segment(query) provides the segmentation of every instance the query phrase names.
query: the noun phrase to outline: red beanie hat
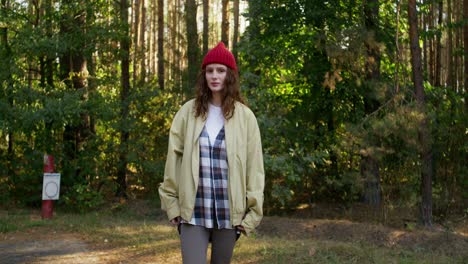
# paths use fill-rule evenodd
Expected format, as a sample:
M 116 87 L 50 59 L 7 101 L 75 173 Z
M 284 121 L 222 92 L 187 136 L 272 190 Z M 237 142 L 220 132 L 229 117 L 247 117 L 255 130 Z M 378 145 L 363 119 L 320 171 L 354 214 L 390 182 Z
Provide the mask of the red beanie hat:
M 226 48 L 223 42 L 219 42 L 217 46 L 210 50 L 208 52 L 205 56 L 203 60 L 202 67 L 202 69 L 205 69 L 206 65 L 214 63 L 217 63 L 225 65 L 230 68 L 236 72 L 237 72 L 237 67 L 235 59 L 232 53 L 227 49 Z

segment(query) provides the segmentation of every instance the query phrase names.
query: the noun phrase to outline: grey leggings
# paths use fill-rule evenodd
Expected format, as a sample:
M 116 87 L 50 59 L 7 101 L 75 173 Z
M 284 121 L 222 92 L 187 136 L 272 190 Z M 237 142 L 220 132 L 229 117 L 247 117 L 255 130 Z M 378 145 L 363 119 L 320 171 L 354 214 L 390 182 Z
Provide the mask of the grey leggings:
M 207 228 L 200 226 L 196 226 L 188 224 L 181 224 L 180 229 L 180 233 L 182 257 L 184 264 L 207 264 L 207 250 L 210 240 L 212 244 L 211 253 L 211 264 L 226 264 L 230 263 L 237 237 L 236 230 L 234 229 L 217 229 Z

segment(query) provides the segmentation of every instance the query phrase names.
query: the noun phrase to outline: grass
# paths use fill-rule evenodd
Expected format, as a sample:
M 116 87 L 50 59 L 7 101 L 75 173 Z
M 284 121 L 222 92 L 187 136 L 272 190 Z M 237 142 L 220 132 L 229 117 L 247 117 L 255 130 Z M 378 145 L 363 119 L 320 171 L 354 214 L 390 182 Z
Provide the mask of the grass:
M 308 233 L 311 229 L 303 228 L 311 219 L 291 220 L 287 218 L 276 217 L 267 219 L 266 223 L 267 227 L 261 229 L 258 234 L 248 237 L 242 236 L 236 246 L 232 263 L 373 263 L 468 263 L 466 248 L 468 237 L 460 237 L 450 240 L 455 248 L 459 247 L 466 250 L 450 250 L 450 247 L 438 247 L 432 244 L 442 242 L 436 240 L 428 242 L 416 239 L 414 243 L 390 245 L 383 243 L 376 243 L 369 238 L 373 235 L 345 239 L 348 234 L 339 229 L 341 233 Z M 120 205 L 97 211 L 80 214 L 58 211 L 52 220 L 41 220 L 38 211 L 24 210 L 0 211 L 0 233 L 5 235 L 29 232 L 33 230 L 50 230 L 79 237 L 87 242 L 91 249 L 89 254 L 99 254 L 104 257 L 103 263 L 117 263 L 121 260 L 131 259 L 136 263 L 181 263 L 178 235 L 174 228 L 168 225 L 164 215 L 161 211 L 145 203 Z M 410 235 L 417 234 L 413 230 Z M 314 222 L 313 226 L 320 224 Z M 270 230 L 281 230 L 276 232 Z
M 11 213 L 7 211 L 0 211 L 0 233 L 4 233 L 11 232 L 19 230 L 25 230 L 36 227 L 45 226 L 49 223 L 36 219 L 30 217 L 30 210 L 20 210 L 18 209 Z
M 466 257 L 445 255 L 438 252 L 432 252 L 428 251 L 418 252 L 399 248 L 393 249 L 378 247 L 368 244 L 359 244 L 330 241 L 316 241 L 312 239 L 294 241 L 278 238 L 274 239 L 270 238 L 259 238 L 252 240 L 247 238 L 236 250 L 234 263 L 338 263 L 441 263 L 466 263 Z

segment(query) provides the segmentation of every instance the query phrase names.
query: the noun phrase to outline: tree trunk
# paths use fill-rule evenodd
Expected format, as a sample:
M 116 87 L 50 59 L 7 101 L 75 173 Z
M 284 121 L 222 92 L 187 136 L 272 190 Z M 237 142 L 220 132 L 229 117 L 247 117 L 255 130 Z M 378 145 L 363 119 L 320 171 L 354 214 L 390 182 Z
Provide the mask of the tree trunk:
M 400 45 L 399 41 L 400 27 L 400 19 L 401 1 L 399 0 L 397 4 L 396 17 L 396 24 L 395 45 L 395 72 L 394 76 L 395 82 L 395 93 L 399 93 L 400 87 L 399 76 L 400 58 Z
M 44 89 L 45 93 L 48 93 L 54 87 L 53 78 L 54 71 L 53 66 L 54 57 L 50 55 L 50 52 L 46 52 L 40 55 L 40 87 Z M 46 35 L 47 38 L 52 38 L 53 33 L 52 18 L 48 13 L 52 10 L 52 0 L 48 0 L 40 4 L 41 4 L 40 11 L 42 16 L 40 18 L 44 20 Z M 52 123 L 49 121 L 45 121 L 44 124 L 45 128 L 44 128 L 46 136 L 46 141 L 48 141 L 43 143 L 44 148 L 42 150 L 46 153 L 52 153 L 53 149 L 52 127 Z
M 441 76 L 442 62 L 441 51 L 442 53 L 441 37 L 442 33 L 438 33 L 436 39 L 436 55 L 435 76 L 435 80 L 434 84 L 437 88 L 441 86 Z M 443 1 L 439 0 L 438 7 L 438 28 L 443 28 Z
M 133 53 L 133 76 L 132 83 L 134 88 L 136 86 L 138 67 L 138 62 L 137 64 L 138 56 L 138 51 L 139 47 L 138 42 L 139 29 L 140 13 L 140 2 L 139 0 L 135 0 L 133 7 L 133 14 L 134 12 L 133 19 L 133 48 L 134 46 Z
M 447 29 L 448 33 L 447 40 L 447 78 L 446 83 L 448 87 L 452 87 L 454 79 L 453 58 L 453 34 L 452 27 L 450 26 Z M 447 5 L 447 25 L 451 25 L 452 23 L 452 0 L 448 0 Z
M 10 108 L 14 108 L 13 107 L 14 102 L 12 97 L 13 93 L 13 81 L 11 69 L 12 59 L 12 51 L 8 41 L 8 28 L 5 24 L 5 26 L 0 28 L 0 37 L 3 44 L 0 55 L 2 59 L 2 63 L 0 65 L 0 70 L 5 76 L 5 82 L 0 82 L 0 86 L 4 92 L 5 91 L 8 98 L 8 104 Z M 7 159 L 7 169 L 8 175 L 11 179 L 15 177 L 15 170 L 13 165 L 15 160 L 14 145 L 15 137 L 11 125 L 10 120 L 6 122 L 10 123 L 7 130 L 8 136 Z M 6 13 L 9 8 L 9 1 L 6 0 L 2 0 L 1 5 L 2 13 Z M 7 87 L 2 87 L 4 85 Z
M 46 76 L 45 69 L 46 61 L 45 56 L 40 56 L 39 61 L 39 72 L 40 78 L 39 87 L 43 88 L 43 90 L 46 86 Z
M 121 22 L 124 26 L 124 34 L 121 38 L 120 43 L 121 53 L 121 90 L 120 94 L 121 104 L 121 114 L 120 137 L 119 160 L 117 168 L 117 180 L 118 188 L 116 194 L 117 197 L 123 198 L 127 198 L 127 182 L 126 178 L 127 174 L 127 155 L 129 132 L 125 125 L 128 119 L 129 111 L 129 104 L 130 78 L 129 67 L 130 41 L 128 19 L 128 7 L 127 0 L 120 0 L 120 18 Z
M 97 134 L 96 133 L 96 116 L 90 115 L 89 116 L 89 133 L 93 135 Z M 91 54 L 87 59 L 88 63 L 88 67 L 90 76 L 96 76 L 95 64 L 95 60 L 94 62 Z M 90 78 L 88 82 L 88 86 L 89 96 L 91 96 L 95 95 L 96 90 L 97 86 L 96 81 L 92 78 Z
M 172 22 L 172 31 L 173 33 L 171 37 L 172 53 L 172 62 L 171 64 L 172 80 L 176 80 L 180 74 L 180 69 L 178 65 L 180 51 L 178 47 L 179 31 L 179 10 L 180 4 L 179 0 L 178 0 L 173 3 L 173 8 L 171 20 Z M 183 94 L 184 93 L 182 89 L 181 94 Z
M 429 72 L 428 65 L 428 37 L 424 37 L 423 40 L 423 70 L 423 74 L 425 74 L 427 76 Z M 428 15 L 423 13 L 422 15 L 421 13 L 421 28 L 424 29 L 428 28 Z
M 208 50 L 209 30 L 209 0 L 203 0 L 203 42 L 202 53 L 203 55 L 207 54 Z
M 159 88 L 164 91 L 164 77 L 165 73 L 164 72 L 164 39 L 164 0 L 158 0 L 158 80 Z
M 191 93 L 192 95 L 195 84 L 200 65 L 199 64 L 199 47 L 198 43 L 197 22 L 197 8 L 195 0 L 186 0 L 186 18 L 187 38 L 187 42 L 188 72 L 188 77 L 187 84 L 184 93 L 186 99 Z
M 166 54 L 164 58 L 168 61 L 165 65 L 165 80 L 173 80 L 174 78 L 173 71 L 173 67 L 170 67 L 173 65 L 174 61 L 174 57 L 175 49 L 174 51 L 175 32 L 172 21 L 172 17 L 174 13 L 175 13 L 174 8 L 176 1 L 168 1 L 167 4 L 167 12 L 166 10 L 167 15 L 165 19 L 166 19 L 167 31 L 167 36 L 166 34 L 167 42 L 166 47 L 164 50 Z M 181 91 L 183 91 L 183 87 L 180 87 Z
M 85 44 L 81 38 L 77 37 L 78 43 L 73 43 L 64 53 L 60 60 L 61 76 L 69 89 L 76 90 L 83 90 L 83 95 L 81 100 L 86 101 L 88 96 L 87 91 L 87 62 L 83 47 Z M 81 121 L 79 124 L 70 124 L 66 125 L 63 135 L 65 143 L 65 158 L 69 165 L 67 172 L 68 176 L 77 179 L 81 178 L 81 169 L 74 164 L 83 150 L 83 145 L 89 135 L 89 115 L 85 112 L 80 113 Z M 70 34 L 76 36 L 85 36 L 86 13 L 84 9 L 79 10 L 75 10 L 73 14 L 64 14 L 62 18 L 60 29 L 61 33 L 65 35 Z M 65 4 L 70 3 L 65 1 Z M 85 4 L 82 1 L 82 6 Z
M 157 68 L 158 48 L 158 24 L 159 20 L 158 16 L 159 12 L 158 8 L 158 1 L 160 0 L 152 0 L 153 2 L 153 13 L 152 40 L 152 49 L 151 62 L 152 74 L 151 78 L 158 77 Z
M 234 0 L 234 19 L 233 46 L 233 54 L 236 59 L 237 61 L 238 59 L 238 52 L 237 48 L 239 35 L 239 0 Z
M 461 72 L 463 69 L 463 59 L 459 52 L 456 52 L 455 59 L 454 67 L 455 77 L 455 89 L 458 93 L 460 90 L 460 86 L 463 82 L 462 78 L 461 77 Z M 455 50 L 461 50 L 463 46 L 461 44 L 461 33 L 461 28 L 463 27 L 457 26 L 455 28 L 454 26 L 455 32 Z M 455 21 L 457 24 L 461 22 L 461 15 L 460 9 L 462 8 L 461 4 L 460 6 L 461 0 L 457 1 L 454 1 L 455 11 Z
M 380 78 L 380 66 L 381 58 L 379 46 L 375 44 L 379 42 L 379 30 L 378 26 L 379 20 L 378 14 L 379 8 L 379 0 L 367 0 L 364 4 L 365 25 L 368 33 L 370 41 L 366 41 L 365 45 L 367 50 L 366 73 L 366 80 L 372 90 L 373 85 L 371 84 L 379 82 Z M 381 201 L 379 165 L 377 160 L 369 154 L 361 159 L 361 171 L 363 178 L 365 181 L 365 194 L 364 201 L 371 205 L 379 206 Z M 366 104 L 366 113 L 373 113 L 378 107 L 378 102 L 370 102 Z M 369 98 L 365 101 L 373 100 Z
M 429 41 L 429 84 L 434 85 L 435 60 L 434 40 L 434 36 L 430 36 Z M 434 30 L 434 4 L 430 2 L 429 28 L 429 30 L 432 31 Z
M 381 193 L 380 180 L 379 165 L 378 161 L 371 156 L 367 156 L 362 158 L 360 171 L 365 183 L 364 190 L 364 203 L 375 206 L 379 206 L 381 203 Z
M 139 43 L 139 54 L 138 58 L 140 61 L 140 75 L 139 77 L 140 83 L 144 83 L 146 78 L 146 64 L 145 66 L 146 56 L 145 36 L 146 30 L 146 11 L 145 0 L 141 0 L 140 4 L 141 6 L 141 21 Z
M 463 55 L 464 63 L 464 74 L 463 83 L 465 99 L 465 110 L 467 110 L 468 104 L 467 100 L 468 89 L 467 90 L 468 84 L 468 0 L 464 0 L 463 3 L 463 11 L 464 25 L 463 30 L 464 56 Z
M 424 225 L 429 227 L 432 226 L 432 180 L 433 176 L 432 163 L 431 134 L 428 125 L 428 120 L 425 108 L 425 94 L 423 86 L 423 82 L 421 56 L 421 50 L 419 46 L 419 42 L 416 5 L 416 0 L 409 0 L 408 5 L 408 15 L 410 32 L 411 59 L 412 69 L 412 74 L 415 90 L 416 98 L 418 109 L 424 116 L 418 128 L 418 139 L 420 148 L 421 166 L 421 189 L 422 193 L 421 210 L 421 214 Z
M 222 17 L 221 36 L 221 41 L 224 42 L 225 45 L 228 49 L 229 47 L 229 14 L 228 10 L 229 6 L 229 0 L 222 0 Z
M 366 80 L 378 80 L 380 77 L 380 53 L 378 45 L 374 44 L 378 41 L 378 30 L 379 17 L 378 19 L 379 1 L 377 0 L 367 0 L 365 6 L 364 10 L 365 18 L 365 23 L 368 34 L 370 34 L 373 41 L 366 42 L 367 55 L 366 68 Z
M 92 114 L 87 113 L 85 117 L 87 124 L 86 130 L 87 128 L 87 137 L 91 136 L 96 134 L 96 116 Z M 96 76 L 96 67 L 95 58 L 91 52 L 88 52 L 85 57 L 87 64 L 87 69 L 89 73 L 89 76 Z M 88 78 L 87 83 L 87 93 L 85 94 L 86 98 L 84 99 L 88 100 L 88 98 L 94 96 L 98 85 L 95 78 Z M 95 11 L 92 9 L 86 9 L 87 14 L 87 18 L 91 21 L 95 21 L 96 19 Z M 94 42 L 93 50 L 98 50 Z M 97 164 L 95 164 L 95 170 L 97 170 Z M 49 8 L 45 10 L 50 10 Z M 52 0 L 47 0 L 50 1 Z
M 176 62 L 177 62 L 175 66 L 177 70 L 176 71 L 176 75 L 174 79 L 175 80 L 176 80 L 175 84 L 182 88 L 183 79 L 182 72 L 182 68 L 185 67 L 186 63 L 183 59 L 185 56 L 184 52 L 187 51 L 181 47 L 185 46 L 183 42 L 184 40 L 182 33 L 184 29 L 183 27 L 183 23 L 179 22 L 183 20 L 183 16 L 182 12 L 180 12 L 182 4 L 181 5 L 181 0 L 177 0 L 176 3 L 176 7 L 177 13 L 176 20 L 175 24 L 177 25 L 176 30 L 176 31 L 180 33 L 177 34 L 175 39 L 176 45 L 175 47 L 177 51 L 175 55 L 176 55 Z
M 150 0 L 150 25 L 148 35 L 148 42 L 149 40 L 148 46 L 149 50 L 148 55 L 148 59 L 147 63 L 149 70 L 148 72 L 149 74 L 148 78 L 150 83 L 153 79 L 157 73 L 155 60 L 157 56 L 157 51 L 156 53 L 157 45 L 157 16 L 158 12 L 157 5 L 157 0 Z
M 454 65 L 453 63 L 454 77 L 453 82 L 454 90 L 458 92 L 459 90 L 459 69 L 462 64 L 461 65 L 460 57 L 457 52 L 454 55 Z M 459 10 L 458 1 L 454 0 L 453 4 L 455 8 L 453 9 L 452 9 L 455 23 L 457 23 L 460 21 L 459 18 Z M 454 45 L 455 51 L 459 50 L 460 46 L 459 44 L 460 38 L 458 27 L 454 26 L 456 27 L 453 27 L 455 35 L 455 40 Z

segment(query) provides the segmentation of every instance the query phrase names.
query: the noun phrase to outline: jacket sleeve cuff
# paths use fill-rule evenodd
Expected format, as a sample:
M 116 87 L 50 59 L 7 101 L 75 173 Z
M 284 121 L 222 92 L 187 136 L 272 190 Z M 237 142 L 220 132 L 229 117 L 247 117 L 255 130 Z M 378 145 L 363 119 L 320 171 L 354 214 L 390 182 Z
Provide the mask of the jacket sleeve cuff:
M 244 230 L 245 235 L 249 236 L 261 222 L 262 216 L 261 216 L 257 214 L 253 211 L 250 211 L 245 217 L 242 221 L 241 225 L 243 226 L 245 231 Z
M 168 217 L 168 219 L 169 221 L 179 216 L 180 216 L 180 208 L 178 206 L 174 206 L 176 207 L 168 208 L 166 212 Z

